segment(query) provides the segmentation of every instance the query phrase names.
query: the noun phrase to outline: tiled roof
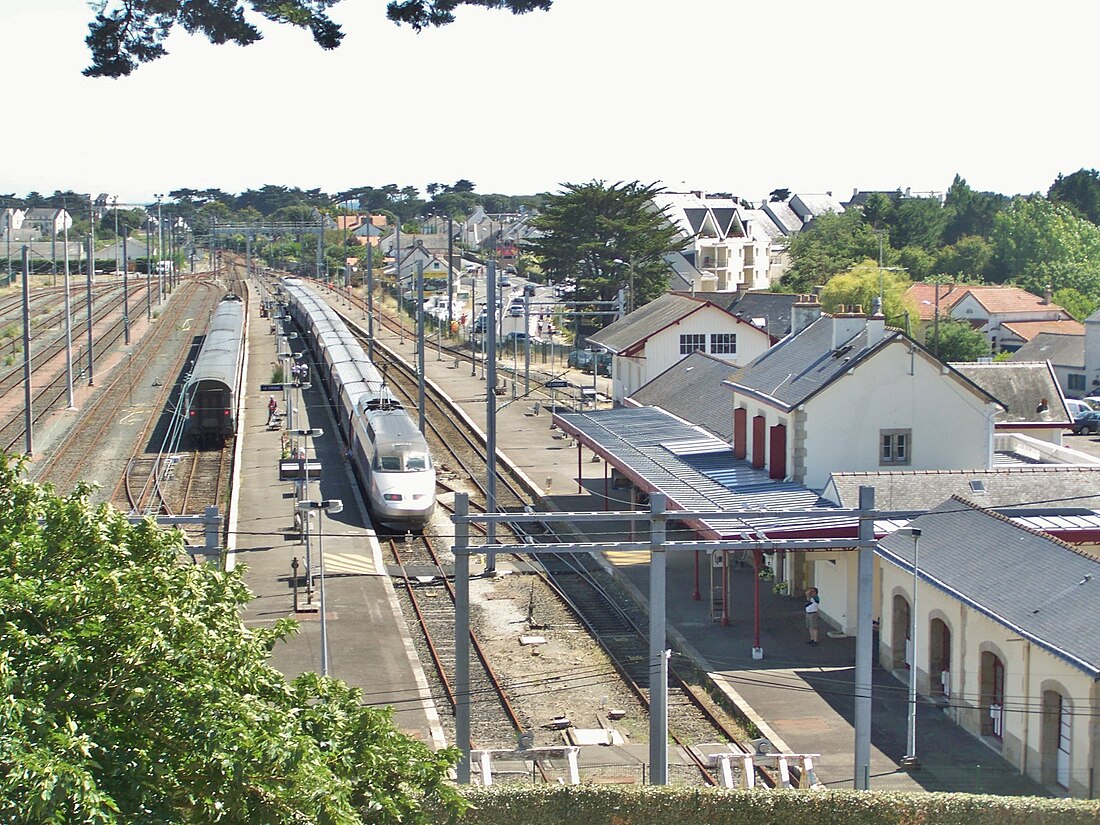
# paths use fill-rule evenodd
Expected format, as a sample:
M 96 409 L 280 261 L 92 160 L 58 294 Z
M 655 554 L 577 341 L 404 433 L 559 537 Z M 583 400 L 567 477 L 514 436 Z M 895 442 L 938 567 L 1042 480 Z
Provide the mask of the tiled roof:
M 1042 298 L 1017 287 L 1007 286 L 970 286 L 965 289 L 989 312 L 1001 314 L 1005 313 L 1040 310 L 1048 310 L 1065 312 L 1061 307 L 1055 304 L 1046 302 Z M 1066 313 L 1066 318 L 1071 317 Z
M 905 297 L 909 303 L 917 307 L 922 321 L 934 320 L 936 309 L 936 292 L 939 291 L 939 312 L 941 317 L 946 317 L 949 313 L 951 307 L 967 293 L 968 285 L 952 284 L 937 284 L 918 282 L 913 284 L 906 290 Z
M 1025 341 L 1031 341 L 1038 335 L 1042 333 L 1056 333 L 1068 335 L 1078 335 L 1083 336 L 1085 331 L 1083 324 L 1073 319 L 1061 319 L 1057 320 L 1019 321 L 1001 323 L 1002 327 L 1014 333 Z
M 1047 363 L 1023 362 L 1012 362 L 991 363 L 951 363 L 952 367 L 1006 406 L 1006 410 L 998 414 L 995 423 L 1045 423 L 1055 427 L 1068 426 L 1072 420 L 1062 401 L 1062 395 L 1052 370 Z M 1046 409 L 1039 409 L 1045 399 Z
M 642 406 L 659 407 L 693 424 L 701 426 L 725 440 L 733 438 L 731 397 L 729 391 L 721 382 L 735 369 L 729 362 L 702 352 L 694 352 L 681 360 L 635 392 L 630 399 Z
M 932 585 L 1096 679 L 1100 677 L 1100 640 L 1095 609 L 1100 597 L 1100 562 L 1049 536 L 1020 527 L 1006 517 L 979 508 L 959 498 L 953 498 L 911 522 L 922 531 L 918 540 L 897 533 L 882 540 L 876 551 L 883 558 L 911 572 L 916 552 L 918 576 Z
M 755 325 L 760 321 L 764 322 L 763 328 L 776 338 L 783 338 L 790 332 L 792 308 L 800 296 L 794 294 L 763 291 L 750 291 L 743 294 L 727 308 L 734 315 Z
M 1048 360 L 1056 366 L 1084 369 L 1084 336 L 1076 335 L 1068 335 L 1044 332 L 1038 335 L 1012 354 L 1012 361 L 1037 361 Z

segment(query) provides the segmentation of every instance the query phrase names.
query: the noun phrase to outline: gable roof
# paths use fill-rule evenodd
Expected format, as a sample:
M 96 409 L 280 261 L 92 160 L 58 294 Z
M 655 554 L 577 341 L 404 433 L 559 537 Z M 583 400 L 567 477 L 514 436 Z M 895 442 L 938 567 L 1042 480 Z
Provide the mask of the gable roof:
M 1051 320 L 1023 321 L 1004 322 L 1001 324 L 1002 328 L 1010 331 L 1025 341 L 1029 341 L 1041 333 L 1047 332 L 1071 335 L 1084 335 L 1084 325 L 1072 318 Z
M 761 210 L 768 214 L 785 235 L 793 234 L 802 228 L 802 221 L 786 201 L 765 201 L 761 206 Z
M 956 496 L 910 522 L 921 530 L 918 547 L 909 536 L 895 534 L 880 541 L 875 554 L 906 570 L 914 570 L 914 553 L 918 554 L 918 577 L 1096 679 L 1100 677 L 1100 640 L 1095 617 L 1100 585 L 1100 562 L 1049 536 L 1014 524 L 1011 520 Z
M 718 311 L 725 312 L 722 308 L 704 298 L 691 296 L 680 293 L 666 293 L 589 337 L 589 342 L 598 345 L 615 355 L 628 355 L 656 333 L 706 307 L 712 307 Z M 745 322 L 730 316 L 735 323 Z
M 703 273 L 694 266 L 682 252 L 672 252 L 664 254 L 663 259 L 669 266 L 669 287 L 672 291 L 693 289 L 702 277 Z
M 1037 502 L 1058 502 L 1055 506 L 1081 509 L 1091 513 L 1100 507 L 1100 466 L 1036 464 L 1030 465 L 968 470 L 910 470 L 847 472 L 833 472 L 825 488 L 825 493 L 841 507 L 858 507 L 860 486 L 874 486 L 876 493 L 876 507 L 885 510 L 921 510 L 931 508 L 952 495 L 961 495 L 986 507 L 1021 507 Z
M 1013 362 L 990 363 L 951 363 L 952 367 L 997 399 L 1007 408 L 996 416 L 996 425 L 1029 423 L 1062 428 L 1072 423 L 1072 418 L 1065 407 L 1057 380 L 1048 362 Z M 1047 402 L 1045 411 L 1039 409 L 1043 400 Z
M 733 421 L 729 392 L 722 382 L 735 369 L 730 363 L 707 353 L 697 351 L 685 357 L 632 394 L 628 400 L 636 405 L 657 407 L 708 430 L 724 440 L 731 440 L 733 436 Z
M 766 291 L 751 291 L 740 294 L 727 308 L 735 316 L 761 327 L 778 339 L 789 335 L 791 328 L 791 318 L 794 304 L 799 300 L 799 295 Z
M 1042 332 L 1012 354 L 1012 361 L 1034 361 L 1049 360 L 1053 365 L 1074 368 L 1084 369 L 1084 357 L 1085 340 L 1083 335 L 1070 335 L 1058 333 Z
M 905 294 L 906 301 L 917 307 L 922 321 L 928 321 L 934 319 L 936 311 L 936 301 L 938 292 L 938 307 L 941 318 L 949 315 L 951 307 L 966 295 L 969 286 L 961 284 L 940 284 L 921 282 L 917 282 L 910 285 Z
M 1060 311 L 1067 319 L 1071 317 L 1062 307 L 1017 287 L 1009 286 L 968 286 L 965 291 L 971 295 L 987 312 L 999 314 L 1040 310 Z

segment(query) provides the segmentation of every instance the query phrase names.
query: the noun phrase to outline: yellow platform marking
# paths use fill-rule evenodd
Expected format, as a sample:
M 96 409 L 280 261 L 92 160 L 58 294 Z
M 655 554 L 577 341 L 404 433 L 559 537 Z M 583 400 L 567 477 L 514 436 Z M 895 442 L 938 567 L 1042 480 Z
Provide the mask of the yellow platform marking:
M 641 565 L 648 565 L 650 561 L 650 553 L 647 551 L 607 551 L 604 555 L 608 562 L 617 567 L 625 567 Z
M 373 575 L 377 572 L 372 558 L 364 555 L 352 553 L 339 553 L 325 552 L 325 562 L 326 574 L 347 574 Z

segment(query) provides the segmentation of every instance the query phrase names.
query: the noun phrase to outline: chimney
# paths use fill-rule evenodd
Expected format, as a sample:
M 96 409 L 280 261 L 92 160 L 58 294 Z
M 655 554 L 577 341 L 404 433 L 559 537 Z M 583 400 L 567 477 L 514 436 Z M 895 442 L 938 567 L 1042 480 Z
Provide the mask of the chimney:
M 821 306 L 815 295 L 800 295 L 792 308 L 791 319 L 791 334 L 798 334 L 822 316 Z
M 1045 305 L 1050 305 L 1052 302 L 1052 292 L 1051 285 L 1047 284 L 1044 290 L 1043 298 L 1042 303 Z
M 867 319 L 863 314 L 861 305 L 849 305 L 839 308 L 842 310 L 832 316 L 832 347 L 834 351 L 843 346 L 867 326 Z
M 867 320 L 866 326 L 867 334 L 867 347 L 873 347 L 882 341 L 885 334 L 885 315 L 880 311 L 871 315 Z

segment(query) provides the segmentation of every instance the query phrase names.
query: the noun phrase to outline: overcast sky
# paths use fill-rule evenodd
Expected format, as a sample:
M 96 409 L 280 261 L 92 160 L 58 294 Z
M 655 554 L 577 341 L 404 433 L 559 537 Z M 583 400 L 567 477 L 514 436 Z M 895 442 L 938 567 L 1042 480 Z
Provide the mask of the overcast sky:
M 847 196 L 853 188 L 943 191 L 960 172 L 974 188 L 1012 194 L 1046 190 L 1056 175 L 1100 166 L 1093 95 L 1099 2 L 1055 2 L 1044 5 L 963 0 L 884 3 L 880 0 L 754 0 L 555 0 L 552 10 L 520 16 L 461 7 L 451 26 L 418 35 L 385 20 L 385 0 L 342 0 L 332 16 L 346 28 L 345 44 L 331 53 L 320 50 L 306 32 L 263 22 L 264 41 L 250 47 L 216 46 L 178 30 L 168 42 L 170 54 L 119 80 L 83 78 L 89 56 L 83 40 L 92 11 L 82 0 L 2 0 L 0 50 L 7 66 L 0 194 L 67 189 L 115 194 L 134 203 L 177 188 L 216 188 L 232 193 L 271 184 L 337 191 L 360 185 L 425 185 L 470 179 L 479 191 L 518 194 L 555 191 L 562 182 L 637 180 L 761 199 L 777 187 Z

